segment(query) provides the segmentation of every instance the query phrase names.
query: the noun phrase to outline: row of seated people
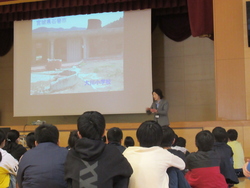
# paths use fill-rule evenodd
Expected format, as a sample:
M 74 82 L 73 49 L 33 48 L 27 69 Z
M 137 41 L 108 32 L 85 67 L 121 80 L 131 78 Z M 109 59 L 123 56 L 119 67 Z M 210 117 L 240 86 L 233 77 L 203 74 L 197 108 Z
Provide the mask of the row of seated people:
M 35 188 L 71 188 L 81 187 L 106 188 L 123 188 L 127 187 L 132 188 L 142 188 L 162 187 L 167 188 L 182 187 L 188 188 L 190 187 L 205 188 L 215 187 L 226 188 L 238 183 L 238 179 L 234 171 L 232 160 L 233 153 L 231 147 L 226 144 L 225 129 L 221 127 L 216 127 L 212 132 L 208 131 L 202 131 L 197 134 L 195 140 L 198 151 L 186 155 L 181 151 L 171 146 L 175 141 L 175 133 L 169 126 L 160 126 L 156 121 L 146 121 L 141 124 L 137 130 L 136 135 L 140 146 L 126 147 L 121 146 L 121 139 L 116 136 L 120 134 L 120 129 L 116 127 L 109 130 L 107 134 L 108 145 L 102 140 L 105 132 L 105 119 L 101 113 L 94 111 L 89 111 L 82 114 L 77 121 L 77 131 L 71 132 L 74 136 L 71 145 L 69 136 L 69 148 L 64 148 L 59 146 L 59 132 L 56 126 L 49 124 L 44 124 L 37 127 L 33 135 L 36 143 L 17 160 L 9 153 L 3 149 L 5 144 L 5 134 L 0 130 L 1 155 L 0 170 L 0 187 Z M 249 173 L 245 168 L 244 170 L 245 174 Z

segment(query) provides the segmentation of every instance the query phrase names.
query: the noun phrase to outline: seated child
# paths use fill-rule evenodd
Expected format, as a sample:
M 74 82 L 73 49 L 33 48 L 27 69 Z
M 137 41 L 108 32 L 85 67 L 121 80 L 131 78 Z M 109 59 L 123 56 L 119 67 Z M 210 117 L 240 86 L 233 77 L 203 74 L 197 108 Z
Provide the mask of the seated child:
M 163 139 L 161 145 L 164 149 L 166 149 L 173 154 L 181 158 L 185 163 L 186 159 L 184 152 L 180 150 L 174 146 L 173 145 L 175 142 L 176 144 L 176 135 L 174 131 L 171 127 L 167 126 L 162 126 L 163 134 Z
M 108 144 L 113 146 L 117 148 L 122 154 L 126 148 L 123 146 L 121 144 L 123 137 L 123 133 L 121 129 L 117 127 L 112 127 L 112 128 L 108 130 L 107 135 Z
M 76 142 L 79 138 L 77 132 L 79 131 L 76 130 L 72 130 L 74 131 L 71 131 L 69 136 L 68 139 L 68 146 L 66 148 L 69 150 L 73 148 L 74 148 Z
M 137 130 L 136 135 L 139 142 L 140 146 L 129 147 L 122 153 L 127 159 L 131 165 L 133 169 L 133 173 L 129 181 L 129 188 L 158 188 L 160 187 L 169 188 L 169 178 L 166 172 L 169 167 L 173 166 L 181 170 L 185 169 L 185 164 L 182 159 L 174 155 L 167 150 L 160 147 L 162 141 L 163 135 L 162 127 L 158 123 L 154 121 L 146 121 L 141 124 Z
M 213 134 L 209 131 L 205 130 L 198 133 L 195 138 L 195 142 L 198 149 L 198 151 L 189 154 L 186 159 L 186 163 L 188 171 L 185 176 L 191 187 L 200 188 L 212 188 L 216 187 L 221 188 L 228 188 L 228 186 L 223 175 L 220 172 L 220 157 L 216 152 L 212 150 L 214 143 L 214 138 Z
M 89 187 L 107 188 L 111 187 L 116 188 L 127 188 L 130 176 L 133 172 L 131 166 L 127 160 L 118 149 L 111 145 L 107 144 L 103 142 L 102 138 L 105 132 L 106 125 L 104 116 L 100 113 L 96 111 L 86 111 L 78 118 L 77 123 L 78 136 L 79 138 L 75 144 L 74 148 L 69 150 L 65 164 L 65 178 L 68 183 L 68 187 L 84 187 L 91 188 Z
M 2 148 L 5 150 L 9 153 L 15 158 L 19 161 L 20 158 L 27 150 L 23 145 L 19 144 L 20 136 L 20 135 L 19 131 L 13 129 L 9 131 L 8 130 L 6 137 L 6 143 L 4 147 Z
M 190 153 L 186 148 L 186 139 L 182 137 L 177 137 L 176 141 L 175 142 L 175 146 L 172 147 L 172 149 L 178 150 L 182 151 L 185 155 L 186 156 Z
M 16 178 L 18 167 L 18 161 L 10 154 L 5 150 L 1 148 L 4 148 L 6 136 L 4 131 L 1 128 L 0 131 L 0 181 L 0 187 L 3 188 L 12 188 L 16 187 Z
M 35 139 L 34 132 L 30 132 L 26 137 L 26 145 L 27 145 L 29 149 L 31 149 L 35 147 Z
M 44 187 L 49 188 L 54 188 L 58 187 L 63 188 L 67 188 L 67 183 L 64 179 L 64 164 L 66 157 L 68 153 L 67 148 L 59 147 L 58 143 L 59 139 L 59 131 L 55 125 L 49 124 L 40 124 L 35 130 L 35 137 L 36 147 L 29 150 L 24 154 L 19 162 L 19 168 L 17 174 L 17 183 L 19 188 L 40 188 Z
M 189 184 L 185 178 L 184 174 L 185 172 L 175 167 L 171 167 L 167 169 L 167 171 L 169 178 L 169 188 L 191 188 Z M 172 149 L 171 147 L 174 142 L 175 138 L 175 133 L 173 129 L 171 127 L 167 126 L 162 126 L 163 134 L 163 139 L 161 145 L 164 149 L 166 149 L 171 153 L 179 157 L 185 161 L 185 157 L 186 158 L 183 152 L 179 150 Z
M 228 137 L 228 135 L 225 129 L 221 127 L 215 127 L 212 132 L 215 138 L 215 142 L 213 148 L 213 150 L 217 152 L 220 156 L 221 157 L 220 168 L 221 173 L 223 174 L 229 186 L 231 186 L 234 184 L 238 184 L 239 182 L 238 178 L 234 170 L 233 165 L 233 152 L 230 146 L 227 145 Z
M 125 147 L 134 146 L 135 144 L 134 139 L 130 136 L 126 136 L 128 137 L 125 137 L 124 141 L 124 145 Z
M 241 143 L 237 141 L 238 136 L 238 132 L 234 129 L 230 129 L 226 132 L 228 133 L 228 137 L 229 139 L 227 144 L 232 148 L 233 152 L 233 166 L 235 170 L 237 176 L 240 177 L 244 177 L 243 171 L 242 168 L 245 163 L 244 154 L 244 152 Z

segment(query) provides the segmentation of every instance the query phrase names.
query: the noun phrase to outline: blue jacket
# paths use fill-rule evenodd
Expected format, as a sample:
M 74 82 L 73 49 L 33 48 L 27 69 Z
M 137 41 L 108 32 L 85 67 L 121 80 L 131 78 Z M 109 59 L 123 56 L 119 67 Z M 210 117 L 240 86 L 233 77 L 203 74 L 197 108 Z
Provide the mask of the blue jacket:
M 36 147 L 27 151 L 21 159 L 19 163 L 19 167 L 17 175 L 17 182 L 20 188 L 66 188 L 67 184 L 64 178 L 64 165 L 68 151 L 66 148 L 59 147 L 59 146 L 51 142 L 44 142 L 46 143 L 41 143 Z
M 220 170 L 222 174 L 223 174 L 225 178 L 227 183 L 230 184 L 238 184 L 239 182 L 238 178 L 234 170 L 232 161 L 233 153 L 233 152 L 230 146 L 223 142 L 215 142 L 213 148 L 213 150 L 217 152 L 220 156 L 221 161 L 220 164 Z

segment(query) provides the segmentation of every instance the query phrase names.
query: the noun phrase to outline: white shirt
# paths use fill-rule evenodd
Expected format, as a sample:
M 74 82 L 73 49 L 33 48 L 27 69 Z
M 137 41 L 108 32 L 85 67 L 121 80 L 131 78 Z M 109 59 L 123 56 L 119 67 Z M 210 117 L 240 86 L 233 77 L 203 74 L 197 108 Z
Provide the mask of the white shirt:
M 0 187 L 9 187 L 10 183 L 10 174 L 13 174 L 15 176 L 17 175 L 18 165 L 18 161 L 10 154 L 7 151 L 0 148 L 0 152 L 2 156 L 2 159 L 0 163 Z M 13 181 L 13 186 L 15 186 L 15 184 Z
M 0 148 L 0 151 L 2 155 L 2 161 L 0 163 L 0 167 L 1 167 L 7 170 L 8 171 L 10 172 L 8 173 L 15 175 L 15 176 L 17 175 L 18 165 L 18 161 L 10 154 L 5 150 L 4 150 Z
M 169 167 L 173 166 L 178 168 L 182 171 L 185 167 L 185 163 L 182 159 L 174 155 L 165 149 L 157 146 L 146 148 L 148 147 L 133 147 L 129 147 L 122 153 L 127 159 L 131 165 L 133 169 L 133 173 L 130 179 L 129 184 L 129 188 L 169 188 L 169 178 L 166 171 Z
M 187 151 L 187 149 L 185 147 L 177 146 L 172 146 L 171 149 L 173 149 L 183 152 L 185 155 Z

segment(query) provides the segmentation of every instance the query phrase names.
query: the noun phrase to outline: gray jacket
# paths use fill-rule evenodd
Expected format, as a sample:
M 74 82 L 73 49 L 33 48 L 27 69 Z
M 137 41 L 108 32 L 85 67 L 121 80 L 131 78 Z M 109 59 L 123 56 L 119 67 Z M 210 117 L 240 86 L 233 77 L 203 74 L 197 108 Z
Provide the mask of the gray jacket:
M 169 125 L 168 111 L 169 105 L 167 100 L 163 99 L 161 99 L 158 106 L 158 109 L 155 100 L 152 104 L 150 108 L 155 109 L 157 109 L 158 112 L 155 114 L 154 115 L 155 122 L 156 120 L 161 126 L 165 125 Z M 151 114 L 151 112 L 149 111 L 146 112 L 149 114 Z

